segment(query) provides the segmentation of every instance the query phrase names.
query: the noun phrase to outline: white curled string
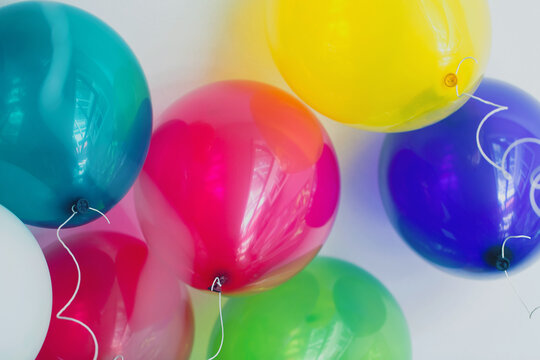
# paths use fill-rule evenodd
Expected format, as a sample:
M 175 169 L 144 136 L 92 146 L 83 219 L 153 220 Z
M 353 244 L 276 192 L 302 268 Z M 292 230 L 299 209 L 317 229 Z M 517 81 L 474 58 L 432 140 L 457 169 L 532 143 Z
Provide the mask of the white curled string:
M 507 270 L 504 270 L 505 275 L 513 291 L 527 312 L 528 316 L 529 314 L 529 319 L 532 319 L 533 314 L 538 310 L 540 309 L 540 306 L 535 307 L 532 311 L 529 308 L 517 290 L 512 281 L 511 281 Z M 531 240 L 530 236 L 523 235 L 519 235 L 517 236 L 510 236 L 506 238 L 503 242 L 502 246 L 501 253 L 502 258 L 505 258 L 505 247 L 508 240 L 513 239 L 526 239 Z
M 465 95 L 471 98 L 481 102 L 495 107 L 495 109 L 488 113 L 479 124 L 476 133 L 476 141 L 479 152 L 486 161 L 495 168 L 502 172 L 507 181 L 512 180 L 512 176 L 505 168 L 507 157 L 511 151 L 517 146 L 524 143 L 534 143 L 540 145 L 540 139 L 534 138 L 525 138 L 514 141 L 506 150 L 504 153 L 500 164 L 498 164 L 487 156 L 482 147 L 480 141 L 480 135 L 482 128 L 487 120 L 498 112 L 505 111 L 509 109 L 507 106 L 500 105 L 483 99 L 474 95 L 465 92 L 460 94 L 458 84 L 456 84 L 456 94 L 459 98 Z M 536 215 L 540 217 L 540 208 L 536 201 L 535 194 L 536 190 L 540 190 L 540 173 L 531 176 L 531 186 L 529 196 L 531 206 L 536 214 Z M 457 78 L 461 66 L 464 61 L 469 59 L 477 63 L 477 60 L 473 57 L 465 57 L 459 62 L 456 72 L 456 76 Z M 532 173 L 534 174 L 538 169 L 538 168 Z
M 540 169 L 537 167 L 532 173 L 530 181 L 531 185 L 529 195 L 530 204 L 537 216 L 540 216 L 540 208 L 537 203 L 535 195 L 536 190 L 540 190 L 540 173 L 536 172 Z M 501 162 L 502 166 L 504 167 L 506 163 L 506 160 L 510 152 L 511 151 L 520 144 L 529 143 L 540 145 L 540 139 L 536 138 L 522 138 L 512 143 L 506 150 L 503 155 Z M 509 180 L 506 174 L 511 175 L 505 171 L 505 177 Z
M 494 103 L 468 93 L 459 93 L 458 83 L 456 85 L 456 94 L 459 98 L 465 95 L 471 98 L 481 102 L 495 107 L 495 109 L 488 113 L 479 124 L 476 133 L 476 143 L 479 151 L 483 158 L 491 165 L 498 170 L 502 172 L 507 181 L 512 181 L 512 176 L 506 169 L 506 161 L 510 152 L 520 144 L 528 143 L 532 143 L 540 145 L 540 139 L 534 138 L 524 138 L 514 141 L 505 151 L 499 165 L 487 156 L 482 147 L 480 141 L 480 135 L 482 127 L 489 118 L 499 112 L 508 110 L 508 107 Z M 540 208 L 536 202 L 535 191 L 540 189 L 540 173 L 537 167 L 531 174 L 531 186 L 529 196 L 531 205 L 537 216 L 540 216 Z M 540 305 L 531 311 L 515 287 L 508 274 L 508 270 L 504 270 L 505 275 L 513 291 L 527 312 L 530 320 L 536 311 L 540 309 Z M 503 242 L 501 250 L 501 255 L 504 260 L 505 257 L 505 249 L 507 241 L 511 239 L 531 239 L 531 236 L 521 235 L 516 236 L 508 236 Z M 465 60 L 469 59 L 477 63 L 477 60 L 473 57 L 465 57 L 458 65 L 456 72 L 456 78 L 458 75 L 460 67 Z
M 93 360 L 97 360 L 99 352 L 99 347 L 97 339 L 94 333 L 90 328 L 90 327 L 81 321 L 70 317 L 62 316 L 63 312 L 70 306 L 76 297 L 78 293 L 81 283 L 81 272 L 79 264 L 74 255 L 65 242 L 61 239 L 60 234 L 60 230 L 78 213 L 73 206 L 71 216 L 62 224 L 58 228 L 56 234 L 57 234 L 57 238 L 60 243 L 65 249 L 71 257 L 76 266 L 78 278 L 76 287 L 73 294 L 69 300 L 60 311 L 56 314 L 56 318 L 62 320 L 70 321 L 78 324 L 87 330 L 91 336 L 93 340 L 94 344 L 94 353 Z M 108 223 L 110 224 L 109 220 L 105 214 L 94 208 L 90 207 L 87 209 L 94 211 L 98 213 L 105 218 Z M 118 355 L 112 360 L 124 360 L 124 357 L 122 355 Z
M 212 360 L 216 358 L 219 354 L 221 351 L 224 341 L 224 329 L 222 312 L 221 291 L 218 292 L 219 300 L 219 311 L 221 326 L 222 337 L 221 338 L 221 343 L 219 348 L 216 354 L 207 360 Z M 212 292 L 216 283 L 216 281 L 221 289 L 222 285 L 219 278 L 219 277 L 216 277 L 211 287 Z

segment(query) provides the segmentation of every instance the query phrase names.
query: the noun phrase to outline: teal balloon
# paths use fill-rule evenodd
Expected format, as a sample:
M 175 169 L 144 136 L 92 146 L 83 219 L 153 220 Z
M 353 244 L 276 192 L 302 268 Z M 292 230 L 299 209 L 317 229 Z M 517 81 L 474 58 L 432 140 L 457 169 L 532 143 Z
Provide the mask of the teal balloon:
M 407 323 L 399 306 L 387 289 L 369 273 L 349 263 L 336 259 L 319 257 L 289 281 L 269 291 L 248 297 L 230 298 L 223 310 L 225 333 L 224 344 L 218 358 L 223 360 L 242 359 L 273 360 L 277 359 L 298 360 L 327 360 L 331 359 L 354 360 L 411 360 L 411 345 Z M 221 341 L 221 326 L 218 319 L 211 336 L 208 354 L 210 357 L 217 352 Z
M 142 70 L 132 51 L 117 33 L 99 19 L 75 7 L 53 2 L 23 2 L 0 8 L 0 203 L 9 209 L 27 224 L 45 227 L 57 227 L 72 214 L 71 207 L 78 199 L 87 199 L 90 206 L 104 212 L 108 210 L 126 194 L 140 171 L 148 149 L 152 125 L 152 112 L 148 87 Z M 68 226 L 82 225 L 98 217 L 97 213 L 89 212 L 74 217 Z

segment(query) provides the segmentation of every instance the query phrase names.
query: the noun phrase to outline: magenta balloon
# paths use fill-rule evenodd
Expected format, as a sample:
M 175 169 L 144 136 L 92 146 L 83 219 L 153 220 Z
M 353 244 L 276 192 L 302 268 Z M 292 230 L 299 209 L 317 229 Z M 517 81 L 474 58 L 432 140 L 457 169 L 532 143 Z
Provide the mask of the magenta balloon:
M 334 221 L 339 195 L 339 174 L 336 156 L 330 140 L 314 115 L 296 99 L 279 89 L 260 83 L 245 81 L 229 81 L 207 85 L 178 100 L 162 116 L 162 125 L 154 132 L 148 157 L 136 188 L 136 207 L 143 232 L 149 244 L 175 271 L 187 283 L 199 289 L 208 289 L 217 276 L 224 280 L 223 291 L 231 293 L 260 291 L 275 286 L 291 277 L 309 263 L 323 245 Z
M 62 315 L 76 319 L 88 325 L 95 335 L 99 345 L 99 360 L 112 360 L 120 354 L 127 360 L 187 360 L 190 355 L 193 339 L 194 323 L 191 304 L 187 290 L 155 257 L 149 254 L 147 245 L 137 238 L 113 232 L 85 232 L 63 238 L 79 262 L 81 273 L 81 284 L 76 298 Z M 53 312 L 46 340 L 36 360 L 69 359 L 92 359 L 94 354 L 94 343 L 89 332 L 80 325 L 73 322 L 55 318 L 71 297 L 77 285 L 77 272 L 75 264 L 64 248 L 58 243 L 53 243 L 44 250 L 51 274 L 53 294 Z

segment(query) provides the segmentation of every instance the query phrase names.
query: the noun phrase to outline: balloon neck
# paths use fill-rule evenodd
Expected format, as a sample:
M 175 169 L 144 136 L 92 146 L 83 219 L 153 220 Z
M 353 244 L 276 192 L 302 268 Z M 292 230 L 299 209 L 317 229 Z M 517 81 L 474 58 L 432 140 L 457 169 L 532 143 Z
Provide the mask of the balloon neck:
M 450 73 L 445 76 L 444 82 L 446 86 L 452 88 L 458 85 L 458 80 L 457 75 L 453 73 Z
M 88 212 L 90 207 L 89 204 L 88 200 L 82 198 L 78 200 L 77 200 L 73 206 L 72 209 L 76 212 L 80 214 L 84 214 Z
M 510 265 L 510 260 L 505 257 L 502 257 L 500 254 L 496 261 L 495 266 L 499 271 L 507 271 Z
M 219 280 L 219 282 L 216 281 L 213 285 L 208 287 L 209 290 L 217 293 L 221 293 L 222 291 L 223 285 L 228 281 L 228 277 L 227 276 L 222 274 L 219 274 L 213 279 L 218 278 Z
M 494 245 L 488 249 L 484 255 L 485 264 L 486 264 L 488 268 L 492 270 L 495 269 L 499 271 L 507 271 L 510 265 L 515 258 L 514 254 L 509 247 L 505 247 L 504 252 L 500 245 Z

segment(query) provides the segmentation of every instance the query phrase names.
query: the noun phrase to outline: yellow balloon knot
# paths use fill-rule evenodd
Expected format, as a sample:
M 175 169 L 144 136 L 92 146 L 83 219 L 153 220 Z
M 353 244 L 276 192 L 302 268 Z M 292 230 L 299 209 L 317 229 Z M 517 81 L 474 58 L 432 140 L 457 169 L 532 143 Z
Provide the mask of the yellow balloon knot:
M 457 86 L 458 81 L 458 77 L 454 73 L 450 73 L 445 76 L 444 82 L 447 87 L 453 87 Z

